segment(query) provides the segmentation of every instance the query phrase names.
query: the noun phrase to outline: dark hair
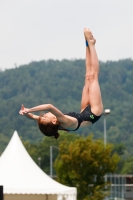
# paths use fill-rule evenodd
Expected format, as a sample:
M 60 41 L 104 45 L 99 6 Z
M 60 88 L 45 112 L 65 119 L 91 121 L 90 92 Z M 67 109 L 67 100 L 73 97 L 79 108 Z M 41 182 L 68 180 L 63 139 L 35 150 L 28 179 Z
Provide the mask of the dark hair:
M 40 130 L 44 135 L 49 136 L 47 137 L 54 136 L 55 138 L 56 140 L 60 135 L 58 132 L 59 124 L 54 124 L 51 122 L 46 122 L 41 120 L 42 117 L 40 115 L 38 122 L 38 126 Z

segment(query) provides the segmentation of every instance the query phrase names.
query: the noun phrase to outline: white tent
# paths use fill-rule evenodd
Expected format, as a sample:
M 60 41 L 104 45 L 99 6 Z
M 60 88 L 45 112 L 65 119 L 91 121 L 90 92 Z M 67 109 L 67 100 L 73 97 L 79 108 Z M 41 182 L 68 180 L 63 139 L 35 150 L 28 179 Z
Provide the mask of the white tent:
M 16 131 L 15 131 L 10 141 L 5 150 L 1 156 L 0 161 L 0 185 L 4 185 L 4 200 L 38 200 L 76 200 L 76 195 L 77 191 L 76 188 L 72 187 L 65 186 L 55 181 L 45 174 L 32 159 L 27 152 L 22 143 Z

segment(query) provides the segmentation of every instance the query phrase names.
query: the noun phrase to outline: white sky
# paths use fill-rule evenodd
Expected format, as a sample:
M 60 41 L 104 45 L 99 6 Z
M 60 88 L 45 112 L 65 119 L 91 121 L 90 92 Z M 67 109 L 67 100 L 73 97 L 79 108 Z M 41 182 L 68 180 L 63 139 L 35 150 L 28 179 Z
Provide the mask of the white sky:
M 133 0 L 0 0 L 0 69 L 12 68 L 16 65 L 19 66 L 23 64 L 27 64 L 33 61 L 37 61 L 50 59 L 74 59 L 85 58 L 85 44 L 83 34 L 83 28 L 86 27 L 91 29 L 95 38 L 97 39 L 96 47 L 99 59 L 103 61 L 112 60 L 117 60 L 127 58 L 133 58 Z

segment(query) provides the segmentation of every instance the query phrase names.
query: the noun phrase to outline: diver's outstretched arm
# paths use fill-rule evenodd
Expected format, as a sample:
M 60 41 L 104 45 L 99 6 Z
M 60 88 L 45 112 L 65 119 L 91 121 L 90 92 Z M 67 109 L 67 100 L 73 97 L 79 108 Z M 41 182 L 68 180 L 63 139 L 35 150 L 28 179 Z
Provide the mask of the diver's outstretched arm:
M 34 120 L 38 121 L 39 120 L 39 116 L 37 115 L 35 115 L 31 113 L 26 113 L 28 114 L 23 115 L 32 120 Z
M 34 112 L 43 111 L 51 112 L 52 114 L 56 116 L 57 120 L 60 122 L 66 123 L 66 116 L 59 110 L 51 104 L 44 104 L 31 108 L 25 108 L 22 104 L 21 109 L 19 112 L 19 114 L 23 115 Z

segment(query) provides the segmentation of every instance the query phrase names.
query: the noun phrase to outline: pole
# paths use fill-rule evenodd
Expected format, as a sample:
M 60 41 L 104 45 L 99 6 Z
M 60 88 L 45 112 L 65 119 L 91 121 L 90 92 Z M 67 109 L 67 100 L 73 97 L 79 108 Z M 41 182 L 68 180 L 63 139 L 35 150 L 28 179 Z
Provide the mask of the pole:
M 52 151 L 52 146 L 50 146 L 50 176 L 52 179 L 53 175 L 53 171 L 52 164 L 53 166 L 52 159 L 53 161 L 52 156 L 53 158 Z
M 104 147 L 106 147 L 106 114 L 104 114 Z M 105 184 L 107 181 L 107 175 L 105 173 L 104 180 L 105 178 Z M 107 197 L 105 197 L 105 200 L 107 200 Z M 107 189 L 106 185 L 105 188 L 106 189 Z
M 110 109 L 105 109 L 104 112 L 104 147 L 106 148 L 107 139 L 106 134 L 106 115 L 109 114 L 110 114 Z M 106 173 L 104 177 L 105 179 L 105 183 L 107 183 L 107 177 Z M 105 197 L 105 200 L 109 199 L 106 197 Z M 105 189 L 107 189 L 107 186 L 105 186 Z
M 104 145 L 106 148 L 106 114 L 104 114 Z
M 0 200 L 3 200 L 4 199 L 3 195 L 4 197 L 3 192 L 3 186 L 0 186 Z
M 41 157 L 38 157 L 38 164 L 41 169 Z

